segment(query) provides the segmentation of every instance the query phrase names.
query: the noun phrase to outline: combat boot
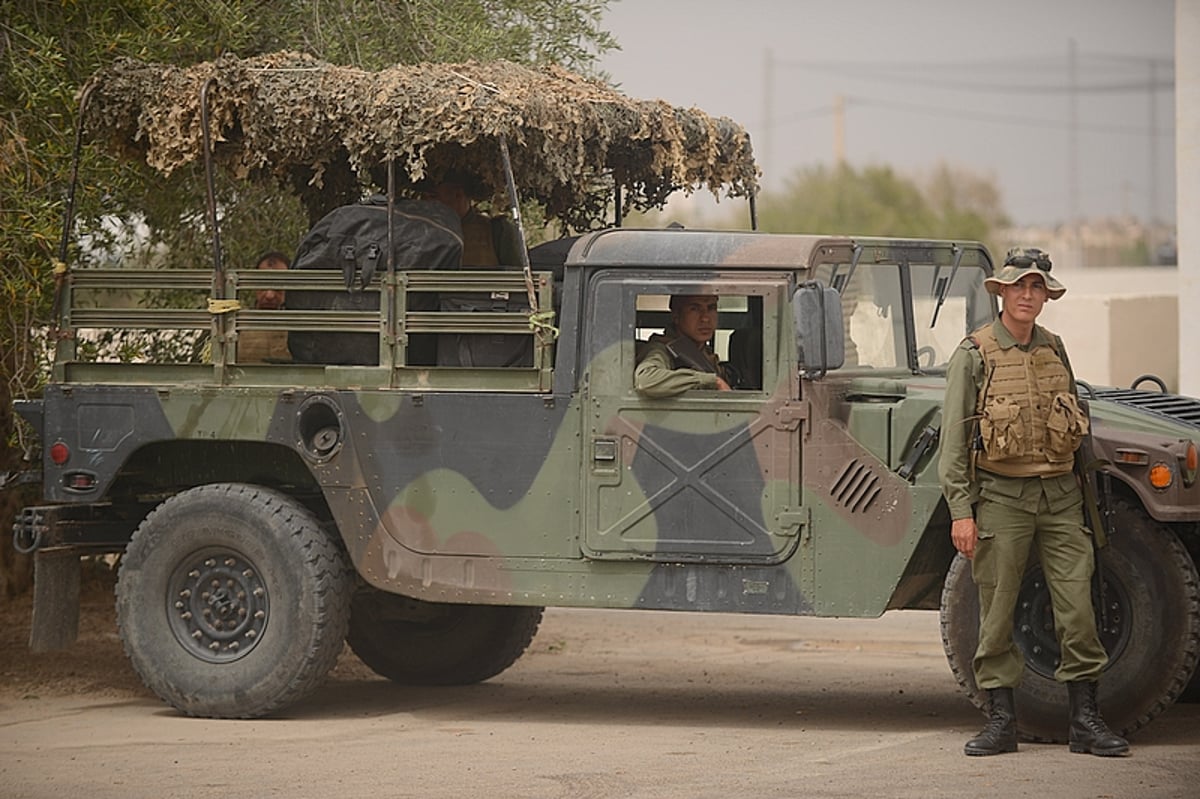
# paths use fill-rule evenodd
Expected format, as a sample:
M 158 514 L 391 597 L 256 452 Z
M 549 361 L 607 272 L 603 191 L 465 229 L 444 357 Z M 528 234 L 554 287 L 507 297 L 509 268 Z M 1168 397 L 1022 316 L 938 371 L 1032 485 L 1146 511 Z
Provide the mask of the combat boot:
M 1129 746 L 1126 740 L 1110 730 L 1099 714 L 1097 702 L 1097 683 L 1093 681 L 1073 681 L 1067 683 L 1070 710 L 1069 748 L 1072 753 L 1089 753 L 1100 756 L 1121 756 L 1129 753 Z
M 976 736 L 967 742 L 964 748 L 965 754 L 971 756 L 989 756 L 1003 753 L 1016 752 L 1018 748 L 1014 699 L 1014 692 L 1012 688 L 987 689 L 988 697 L 988 720 L 983 730 Z

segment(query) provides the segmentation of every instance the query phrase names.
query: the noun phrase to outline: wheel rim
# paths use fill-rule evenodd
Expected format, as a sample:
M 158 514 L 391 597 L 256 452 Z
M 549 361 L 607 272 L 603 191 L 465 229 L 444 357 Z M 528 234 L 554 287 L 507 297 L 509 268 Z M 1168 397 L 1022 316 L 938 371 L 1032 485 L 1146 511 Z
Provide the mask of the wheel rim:
M 185 558 L 170 577 L 167 593 L 167 611 L 172 631 L 181 646 L 197 659 L 212 663 L 227 663 L 245 656 L 260 642 L 269 617 L 269 594 L 256 566 L 242 554 L 232 549 L 208 548 Z
M 1061 653 L 1055 632 L 1051 597 L 1041 566 L 1036 566 L 1027 573 L 1022 583 L 1014 619 L 1014 642 L 1023 654 L 1027 667 L 1036 674 L 1052 680 L 1061 659 Z M 1111 662 L 1117 659 L 1128 639 L 1131 602 L 1125 586 L 1113 575 L 1106 572 L 1103 580 L 1102 595 L 1093 597 L 1093 605 L 1104 613 L 1097 613 L 1097 632 Z

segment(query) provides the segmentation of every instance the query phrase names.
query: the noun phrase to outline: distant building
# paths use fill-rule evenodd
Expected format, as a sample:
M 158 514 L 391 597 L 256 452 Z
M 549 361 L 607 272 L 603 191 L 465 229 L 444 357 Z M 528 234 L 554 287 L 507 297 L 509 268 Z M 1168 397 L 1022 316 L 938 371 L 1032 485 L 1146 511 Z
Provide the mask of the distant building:
M 1056 265 L 1070 268 L 1095 266 L 1099 267 L 1164 265 L 1176 263 L 1174 227 L 1164 225 L 1147 226 L 1132 216 L 1122 216 L 1085 220 L 1076 225 L 1036 226 L 1007 228 L 997 232 L 993 250 L 1001 253 L 1011 246 L 1029 246 L 1042 248 L 1050 252 Z

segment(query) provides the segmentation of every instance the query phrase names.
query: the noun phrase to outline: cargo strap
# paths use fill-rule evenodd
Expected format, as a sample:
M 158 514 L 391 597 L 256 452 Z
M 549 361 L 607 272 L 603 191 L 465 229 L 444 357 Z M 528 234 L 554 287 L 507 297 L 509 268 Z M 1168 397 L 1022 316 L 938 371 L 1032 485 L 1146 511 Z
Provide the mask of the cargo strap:
M 550 340 L 556 340 L 560 334 L 560 330 L 552 324 L 555 317 L 555 312 L 551 310 L 544 311 L 535 311 L 530 314 L 529 319 L 529 328 L 536 333 L 540 334 L 544 333 L 549 335 Z

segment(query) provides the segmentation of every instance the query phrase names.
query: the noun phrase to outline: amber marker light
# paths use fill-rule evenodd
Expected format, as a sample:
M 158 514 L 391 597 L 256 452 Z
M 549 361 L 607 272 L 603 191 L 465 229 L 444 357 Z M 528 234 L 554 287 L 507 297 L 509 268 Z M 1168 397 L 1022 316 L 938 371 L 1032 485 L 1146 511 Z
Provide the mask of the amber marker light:
M 1192 441 L 1188 441 L 1184 454 L 1181 458 L 1182 476 L 1184 485 L 1189 487 L 1195 483 L 1200 467 L 1200 457 L 1196 444 Z
M 1153 487 L 1160 490 L 1168 488 L 1171 484 L 1173 480 L 1171 468 L 1164 462 L 1157 462 L 1150 468 L 1149 475 L 1149 481 Z
M 1147 465 L 1149 462 L 1149 457 L 1147 453 L 1143 451 L 1123 448 L 1117 448 L 1115 455 L 1115 461 L 1122 464 L 1137 465 Z

